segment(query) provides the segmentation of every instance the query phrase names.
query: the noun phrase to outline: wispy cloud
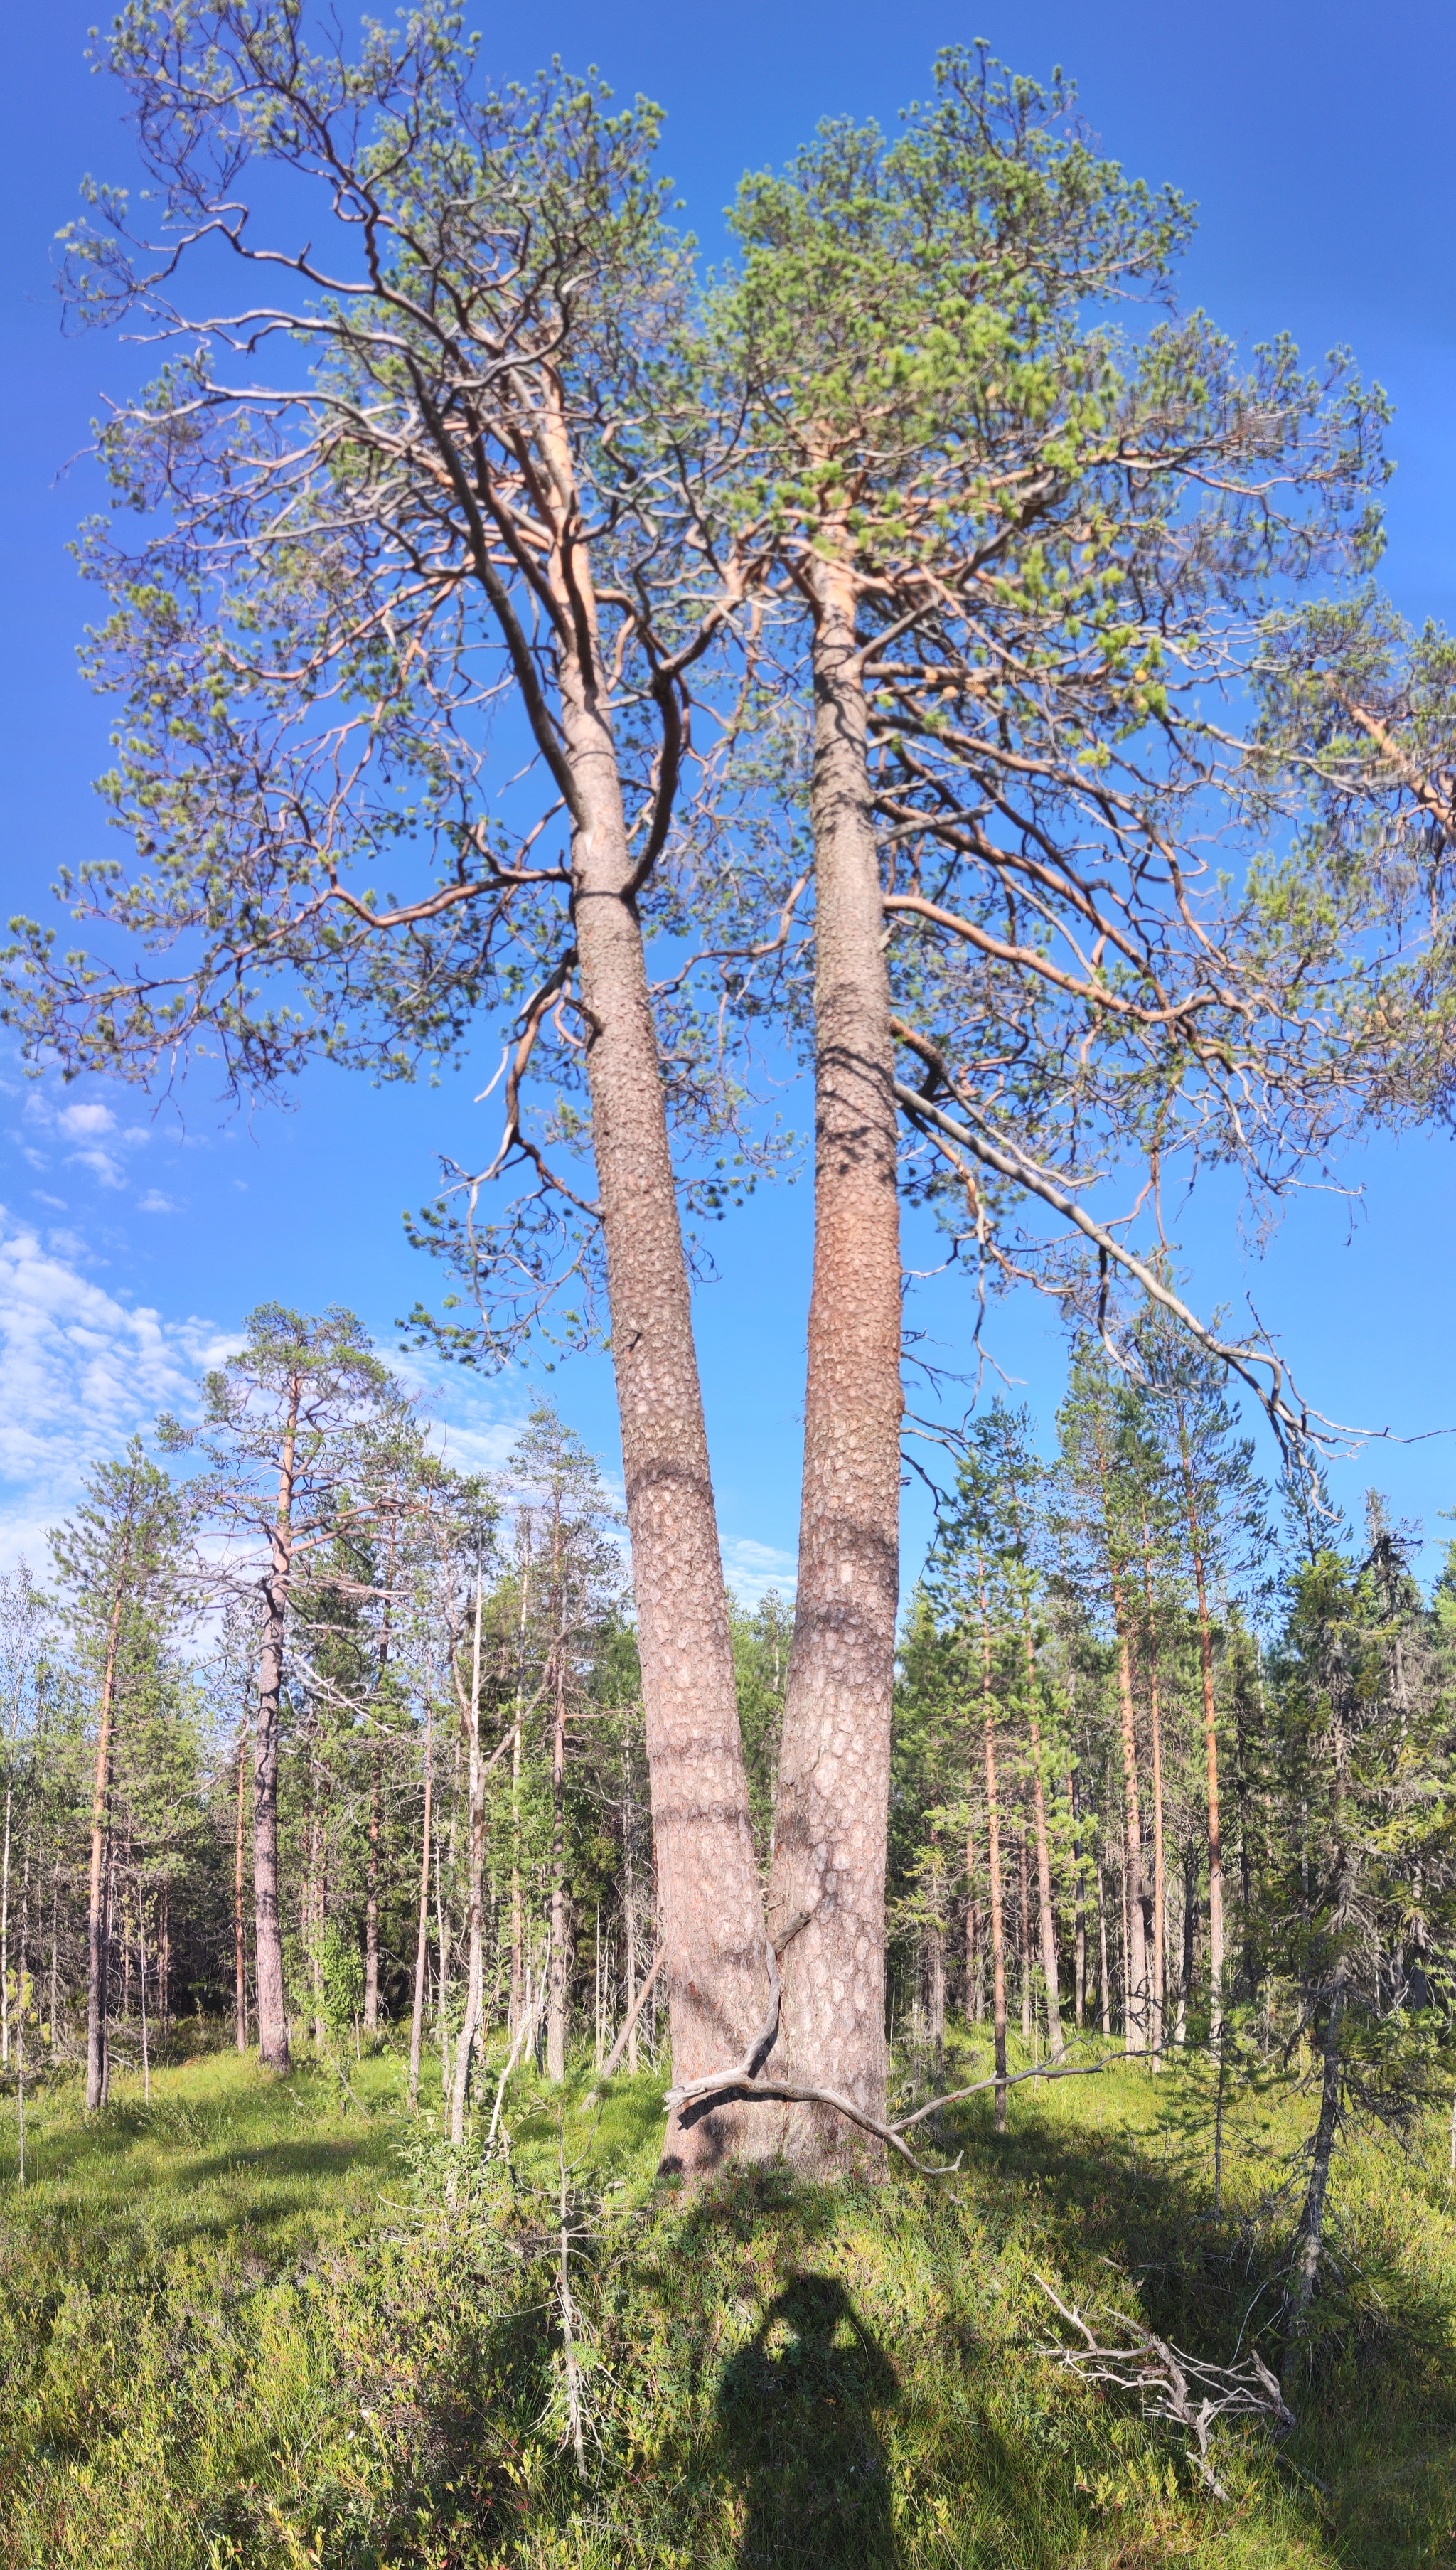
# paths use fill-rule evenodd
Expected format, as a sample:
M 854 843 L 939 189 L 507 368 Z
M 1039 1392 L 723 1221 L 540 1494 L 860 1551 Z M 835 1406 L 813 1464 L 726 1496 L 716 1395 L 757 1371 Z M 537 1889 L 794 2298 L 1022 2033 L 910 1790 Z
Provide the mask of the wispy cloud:
M 42 1235 L 0 1210 L 0 1558 L 11 1561 L 20 1551 L 43 1567 L 46 1529 L 74 1504 L 90 1464 L 119 1450 L 131 1433 L 149 1426 L 159 1409 L 185 1403 L 194 1376 L 238 1341 L 198 1317 L 170 1321 L 150 1307 L 128 1305 L 83 1271 L 80 1243 L 62 1234 Z
M 797 1567 L 794 1555 L 752 1539 L 740 1538 L 723 1544 L 723 1563 L 726 1583 L 744 1604 L 755 1607 L 772 1590 L 789 1599 L 795 1594 Z

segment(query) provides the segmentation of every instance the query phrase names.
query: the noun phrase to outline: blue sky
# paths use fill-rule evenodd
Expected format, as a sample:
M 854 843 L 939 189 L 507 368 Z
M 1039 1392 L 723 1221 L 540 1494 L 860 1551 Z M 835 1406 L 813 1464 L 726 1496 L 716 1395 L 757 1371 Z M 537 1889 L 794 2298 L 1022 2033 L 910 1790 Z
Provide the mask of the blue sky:
M 1018 70 L 1068 69 L 1100 147 L 1152 183 L 1172 182 L 1199 202 L 1200 229 L 1180 291 L 1250 343 L 1286 327 L 1311 357 L 1344 340 L 1396 402 L 1387 583 L 1407 615 L 1456 620 L 1456 245 L 1449 206 L 1449 113 L 1456 86 L 1456 14 L 1437 6 L 1156 5 L 950 7 L 907 0 L 892 13 L 854 0 L 744 0 L 730 13 L 661 6 L 551 6 L 525 12 L 470 11 L 493 72 L 523 76 L 555 52 L 667 107 L 666 164 L 710 252 L 721 238 L 720 214 L 743 167 L 783 160 L 822 114 L 880 117 L 926 90 L 935 48 L 981 35 Z M 430 1195 L 438 1149 L 475 1160 L 482 1137 L 476 1065 L 439 1087 L 383 1092 L 329 1071 L 306 1079 L 292 1111 L 223 1123 L 200 1082 L 180 1114 L 124 1091 L 34 1088 L 0 1058 L 0 1550 L 39 1549 L 40 1529 L 70 1502 L 85 1463 L 174 1399 L 258 1299 L 352 1303 L 387 1346 L 395 1318 L 435 1282 L 404 1241 L 399 1215 Z M 43 907 L 55 868 L 107 847 L 90 780 L 106 761 L 106 710 L 81 687 L 73 655 L 87 605 L 64 547 L 98 492 L 80 454 L 100 398 L 134 380 L 137 357 L 115 341 L 63 338 L 49 281 L 52 234 L 73 214 L 81 175 L 130 176 L 117 93 L 83 62 L 92 0 L 14 14 L 6 52 L 3 330 L 9 396 L 0 412 L 0 554 L 9 608 L 0 637 L 5 909 Z M 1456 1380 L 1449 1319 L 1456 1248 L 1451 1142 L 1429 1135 L 1358 1150 L 1340 1174 L 1361 1197 L 1305 1196 L 1262 1258 L 1243 1240 L 1230 1198 L 1206 1195 L 1181 1227 L 1199 1301 L 1255 1302 L 1320 1410 L 1421 1441 L 1368 1448 L 1334 1475 L 1347 1500 L 1374 1479 L 1431 1534 L 1456 1499 Z M 726 1558 L 745 1594 L 793 1573 L 811 1204 L 800 1186 L 772 1188 L 717 1235 L 721 1280 L 699 1292 L 698 1328 Z M 447 1382 L 441 1407 L 462 1460 L 500 1461 L 534 1387 L 523 1374 L 493 1385 Z M 996 1311 L 988 1343 L 1046 1420 L 1061 1386 L 1061 1338 L 1042 1306 Z M 551 1378 L 560 1407 L 609 1463 L 615 1455 L 610 1382 L 604 1361 L 580 1360 Z M 970 1309 L 958 1288 L 942 1287 L 914 1315 L 944 1367 L 964 1368 Z M 925 1508 L 909 1494 L 907 1566 L 924 1543 Z

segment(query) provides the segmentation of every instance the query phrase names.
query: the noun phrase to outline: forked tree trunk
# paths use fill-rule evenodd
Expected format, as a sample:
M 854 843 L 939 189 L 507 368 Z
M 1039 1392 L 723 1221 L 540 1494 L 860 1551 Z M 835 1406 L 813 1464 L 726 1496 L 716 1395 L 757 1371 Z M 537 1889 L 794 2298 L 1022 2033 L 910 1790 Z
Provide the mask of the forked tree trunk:
M 564 540 L 550 558 L 563 626 L 577 637 L 574 655 L 560 645 L 562 751 L 576 797 L 571 852 L 574 931 L 585 1026 L 595 1167 L 604 1246 L 633 1576 L 675 2081 L 683 2082 L 741 2055 L 767 2005 L 763 1904 L 752 1839 L 727 1608 L 663 1088 L 616 755 L 598 655 L 596 607 L 573 494 L 572 464 L 563 425 L 546 417 L 539 425 Z M 682 2129 L 674 2115 L 665 2134 L 664 2166 L 707 2168 L 730 2150 L 758 2150 L 768 2140 L 753 2110 L 723 2108 Z
M 900 1507 L 901 1328 L 897 1113 L 878 857 L 869 786 L 865 689 L 857 651 L 853 582 L 841 567 L 823 564 L 815 574 L 813 822 L 816 872 L 816 1196 L 797 1604 L 784 1712 L 769 1909 L 774 1921 L 810 1914 L 784 1954 L 782 2057 L 788 2076 L 846 2094 L 879 2119 L 885 2117 L 885 1880 Z M 782 2145 L 793 2162 L 809 2169 L 884 2158 L 846 2119 L 810 2106 L 789 2109 Z
M 253 1843 L 254 1956 L 260 2064 L 278 2072 L 287 2072 L 290 2061 L 279 1907 L 277 1801 L 281 1692 L 287 1604 L 292 1565 L 292 1506 L 298 1413 L 302 1395 L 301 1379 L 293 1378 L 282 1444 L 269 1569 L 264 1585 L 265 1616 L 259 1675 L 258 1708 L 254 1748 Z
M 98 2111 L 107 2094 L 106 2004 L 109 1963 L 103 1877 L 110 1833 L 110 1784 L 119 1647 L 131 1546 L 124 1543 L 108 1628 L 99 1711 L 91 1833 L 88 1924 L 88 2006 L 87 2111 Z

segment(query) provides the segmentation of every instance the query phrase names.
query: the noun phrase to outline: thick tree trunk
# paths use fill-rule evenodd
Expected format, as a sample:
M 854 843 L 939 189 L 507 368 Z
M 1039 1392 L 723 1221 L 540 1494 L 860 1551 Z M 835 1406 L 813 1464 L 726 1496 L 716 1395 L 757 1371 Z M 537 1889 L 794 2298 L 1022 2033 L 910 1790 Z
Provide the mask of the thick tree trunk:
M 104 2104 L 107 2091 L 106 2006 L 109 1961 L 104 1908 L 103 1876 L 110 1832 L 109 1812 L 113 1734 L 119 1646 L 130 1552 L 125 1548 L 116 1583 L 106 1645 L 99 1712 L 92 1815 L 88 1920 L 88 2006 L 87 2109 L 95 2112 Z
M 592 1136 L 605 1255 L 659 1887 L 665 1939 L 674 2080 L 684 2081 L 741 2055 L 767 2004 L 763 1904 L 752 1839 L 727 1609 L 664 1096 L 614 744 L 596 659 L 596 621 L 584 551 L 573 527 L 572 586 L 561 605 L 578 639 L 578 658 L 563 660 L 560 689 L 565 758 L 578 804 L 572 840 L 573 919 L 588 1047 Z M 670 2119 L 663 2165 L 709 2167 L 728 2150 L 758 2150 L 768 2140 L 752 2109 L 721 2109 L 683 2128 Z M 544 432 L 559 503 L 570 514 L 570 457 L 548 424 Z
M 806 1911 L 811 1922 L 786 1949 L 783 1966 L 784 2071 L 792 2078 L 842 2091 L 879 2118 L 885 2116 L 885 1878 L 900 1509 L 901 1326 L 897 1118 L 878 857 L 869 789 L 865 692 L 856 643 L 853 584 L 839 567 L 820 567 L 814 641 L 815 738 L 812 801 L 816 872 L 816 1199 L 796 1620 L 784 1710 L 769 1911 L 775 1921 Z M 795 2164 L 815 2168 L 882 2159 L 844 2119 L 815 2108 L 790 2109 L 783 2144 Z
M 408 2095 L 412 2109 L 418 2110 L 428 1958 L 428 1930 L 433 1812 L 433 1697 L 427 1693 L 424 1756 L 424 1788 L 417 1941 L 412 2012 Z

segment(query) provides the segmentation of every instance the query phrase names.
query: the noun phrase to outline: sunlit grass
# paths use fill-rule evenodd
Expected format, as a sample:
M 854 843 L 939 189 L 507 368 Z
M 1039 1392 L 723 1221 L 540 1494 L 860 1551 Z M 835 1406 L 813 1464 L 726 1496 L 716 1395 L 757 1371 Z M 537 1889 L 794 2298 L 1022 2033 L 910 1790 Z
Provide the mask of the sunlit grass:
M 1206 2060 L 1013 2091 L 1007 2135 L 995 2138 L 986 2099 L 946 2116 L 942 2143 L 965 2158 L 956 2178 L 829 2192 L 767 2174 L 685 2197 L 654 2182 L 661 2080 L 618 2078 L 595 2109 L 584 2069 L 561 2092 L 518 2088 L 506 2108 L 512 2158 L 446 2208 L 437 2074 L 411 2119 L 399 2055 L 304 2064 L 285 2082 L 218 2051 L 154 2073 L 150 2106 L 129 2076 L 94 2123 L 67 2082 L 28 2101 L 28 2188 L 15 2184 L 15 2092 L 0 2107 L 0 2563 L 7 2570 L 414 2563 L 426 2570 L 644 2564 L 723 2570 L 782 2563 L 798 2570 L 1101 2570 L 1181 2560 L 1226 2570 L 1404 2570 L 1456 2561 L 1456 2230 L 1440 2153 L 1363 2139 L 1341 2159 L 1331 2231 L 1334 2271 L 1286 2448 L 1227 2437 L 1220 2457 L 1231 2504 L 1203 2497 L 1174 2439 L 1146 2427 L 1126 2399 L 1087 2392 L 1035 2352 L 1059 2336 L 1035 2273 L 1081 2301 L 1138 2311 L 1183 2345 L 1224 2359 L 1275 2315 L 1312 2102 L 1283 2076 L 1228 2084 L 1218 2219 L 1212 2210 L 1215 2089 Z M 564 2159 L 575 2238 L 571 2272 L 587 2421 L 584 2489 L 567 2447 L 552 2212 Z

